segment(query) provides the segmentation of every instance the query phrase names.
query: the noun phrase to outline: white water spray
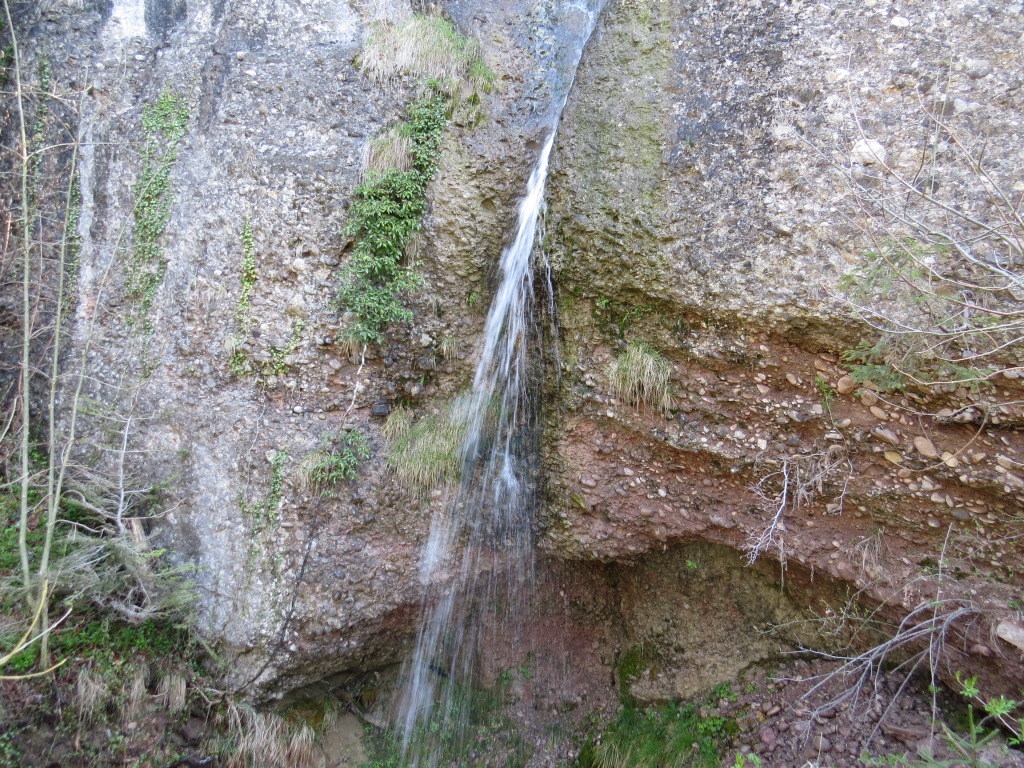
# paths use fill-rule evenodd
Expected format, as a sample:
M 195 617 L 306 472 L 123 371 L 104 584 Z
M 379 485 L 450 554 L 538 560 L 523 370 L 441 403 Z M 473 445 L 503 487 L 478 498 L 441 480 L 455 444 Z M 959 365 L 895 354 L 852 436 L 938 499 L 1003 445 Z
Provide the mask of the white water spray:
M 533 254 L 538 225 L 543 209 L 548 167 L 559 123 L 583 51 L 606 0 L 590 0 L 586 7 L 574 4 L 567 9 L 586 14 L 586 23 L 564 92 L 553 108 L 549 131 L 520 205 L 515 238 L 501 256 L 501 280 L 485 323 L 484 344 L 470 396 L 453 408 L 453 417 L 462 420 L 466 433 L 462 457 L 462 485 L 454 503 L 434 517 L 421 565 L 421 577 L 428 591 L 414 655 L 405 667 L 406 683 L 399 717 L 403 746 L 413 765 L 438 765 L 437 749 L 419 747 L 413 738 L 418 726 L 426 726 L 433 716 L 443 719 L 442 729 L 459 730 L 464 716 L 454 698 L 454 688 L 471 680 L 478 627 L 468 607 L 475 600 L 487 605 L 494 597 L 515 608 L 533 575 L 531 520 L 533 486 L 529 469 L 536 446 L 529 436 L 536 423 L 527 388 L 530 361 L 528 357 L 534 326 Z

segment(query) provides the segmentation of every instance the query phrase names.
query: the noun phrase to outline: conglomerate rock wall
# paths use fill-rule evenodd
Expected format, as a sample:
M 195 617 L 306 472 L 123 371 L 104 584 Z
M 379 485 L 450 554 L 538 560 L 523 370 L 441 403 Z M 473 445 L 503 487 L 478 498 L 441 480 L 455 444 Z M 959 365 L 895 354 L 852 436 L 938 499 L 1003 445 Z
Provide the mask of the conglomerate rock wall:
M 739 561 L 768 526 L 781 501 L 778 479 L 800 472 L 813 476 L 761 557 L 789 561 L 806 596 L 816 572 L 858 591 L 895 617 L 935 595 L 935 575 L 956 577 L 938 587 L 977 610 L 971 664 L 1020 671 L 1012 597 L 1020 583 L 1016 532 L 1022 509 L 1020 406 L 982 407 L 1021 399 L 1014 371 L 987 390 L 882 396 L 852 383 L 841 355 L 872 331 L 854 320 L 837 284 L 870 251 L 879 215 L 858 194 L 931 169 L 955 206 L 978 203 L 977 175 L 941 168 L 955 132 L 1010 195 L 1021 196 L 1024 18 L 1020 2 L 683 0 L 611 0 L 583 57 L 554 153 L 543 248 L 551 262 L 558 310 L 561 377 L 545 392 L 545 508 L 538 513 L 541 546 L 563 577 L 616 590 L 618 607 L 575 618 L 617 627 L 580 649 L 606 668 L 615 662 L 606 645 L 640 640 L 678 670 L 693 667 L 689 630 L 664 615 L 710 610 L 715 579 L 702 579 L 694 599 L 678 597 L 688 574 L 671 556 L 673 578 L 656 565 L 661 550 L 723 544 Z M 149 537 L 196 571 L 202 627 L 233 654 L 235 682 L 272 695 L 331 675 L 380 667 L 402 658 L 419 614 L 418 554 L 443 489 L 424 499 L 398 486 L 388 470 L 382 418 L 400 402 L 421 415 L 439 412 L 469 382 L 496 268 L 555 93 L 568 81 L 561 43 L 579 37 L 553 1 L 452 0 L 436 6 L 479 43 L 498 80 L 477 118 L 450 124 L 416 259 L 425 284 L 409 301 L 416 318 L 364 353 L 342 343 L 347 320 L 332 302 L 337 274 L 352 245 L 343 233 L 366 141 L 398 120 L 414 90 L 408 82 L 374 86 L 359 73 L 358 56 L 372 23 L 406 18 L 406 3 L 315 0 L 77 3 L 15 4 L 32 65 L 47 58 L 60 94 L 79 103 L 82 262 L 72 356 L 87 353 L 93 395 L 129 418 L 134 471 L 162 484 L 161 514 Z M 169 93 L 188 104 L 187 131 L 169 165 L 169 214 L 144 312 L 132 292 L 131 253 L 147 139 L 144 109 Z M 668 410 L 622 404 L 611 395 L 608 366 L 630 341 L 655 347 L 672 365 Z M 301 462 L 324 438 L 349 428 L 368 435 L 372 454 L 355 481 L 325 499 L 301 483 Z M 743 597 L 731 603 L 735 622 L 708 632 L 703 653 L 721 644 L 723 676 L 772 651 L 754 636 L 736 646 L 736 623 L 788 620 L 794 608 Z M 648 583 L 598 575 L 585 560 L 654 569 Z M 690 675 L 670 674 L 643 689 L 650 699 L 689 691 Z M 949 123 L 938 138 L 928 114 Z

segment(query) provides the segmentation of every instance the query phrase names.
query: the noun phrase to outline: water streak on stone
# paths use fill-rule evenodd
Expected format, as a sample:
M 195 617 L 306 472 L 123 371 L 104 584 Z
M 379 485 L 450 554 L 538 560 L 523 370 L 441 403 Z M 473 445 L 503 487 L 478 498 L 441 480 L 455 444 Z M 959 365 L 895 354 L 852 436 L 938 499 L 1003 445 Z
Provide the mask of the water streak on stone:
M 412 765 L 438 765 L 436 750 L 423 754 L 413 737 L 418 726 L 425 726 L 433 716 L 442 720 L 442 729 L 457 731 L 462 725 L 454 689 L 470 684 L 479 627 L 472 614 L 470 604 L 503 603 L 511 613 L 534 575 L 531 527 L 533 488 L 530 465 L 535 458 L 536 417 L 527 384 L 530 378 L 530 349 L 537 332 L 534 317 L 534 246 L 543 205 L 549 163 L 559 123 L 584 47 L 592 34 L 605 0 L 590 0 L 585 4 L 567 4 L 563 10 L 586 14 L 584 29 L 563 94 L 554 102 L 547 136 L 520 205 L 515 238 L 500 257 L 501 280 L 485 323 L 484 343 L 471 394 L 457 402 L 451 413 L 466 433 L 462 453 L 462 483 L 453 503 L 435 515 L 421 562 L 421 578 L 428 591 L 415 651 L 405 670 L 406 683 L 399 716 L 403 744 Z

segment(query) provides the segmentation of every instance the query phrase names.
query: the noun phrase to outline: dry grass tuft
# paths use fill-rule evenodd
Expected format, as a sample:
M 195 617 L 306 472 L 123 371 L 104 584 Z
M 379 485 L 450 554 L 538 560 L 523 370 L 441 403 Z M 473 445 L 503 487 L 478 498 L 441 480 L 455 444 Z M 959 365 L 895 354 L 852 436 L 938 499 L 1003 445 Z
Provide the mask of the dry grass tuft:
M 389 129 L 368 141 L 364 146 L 361 161 L 363 178 L 374 175 L 381 175 L 389 171 L 407 172 L 413 168 L 411 152 L 412 146 L 412 138 L 404 124 L 400 124 Z
M 159 702 L 169 713 L 175 714 L 184 710 L 187 703 L 187 678 L 177 670 L 171 670 L 160 681 L 157 692 Z
M 392 442 L 388 462 L 402 486 L 423 497 L 437 486 L 456 482 L 461 475 L 462 445 L 465 437 L 466 425 L 457 408 L 451 408 L 442 414 L 425 417 Z
M 284 721 L 277 715 L 252 712 L 247 719 L 245 730 L 239 745 L 239 754 L 248 759 L 251 766 L 277 766 L 283 764 L 286 758 L 284 741 L 285 731 Z
M 458 338 L 453 335 L 445 335 L 440 339 L 439 350 L 443 359 L 449 363 L 455 362 L 458 358 L 462 350 L 461 344 Z
M 93 723 L 99 720 L 111 696 L 110 692 L 102 675 L 90 667 L 79 672 L 75 690 L 74 705 L 81 723 Z
M 493 75 L 483 62 L 478 43 L 462 36 L 449 21 L 438 16 L 414 16 L 401 24 L 382 23 L 375 25 L 366 43 L 361 58 L 361 69 L 374 83 L 385 83 L 405 74 L 414 74 L 445 83 L 454 84 L 466 79 L 478 90 L 488 90 L 493 84 Z
M 144 665 L 137 665 L 131 674 L 127 697 L 124 712 L 125 719 L 133 719 L 139 716 L 142 712 L 147 695 L 147 690 L 150 677 L 150 669 Z
M 611 388 L 616 397 L 635 406 L 650 405 L 665 412 L 673 405 L 669 381 L 672 371 L 672 366 L 661 354 L 643 342 L 631 342 L 625 351 L 614 362 L 609 373 Z
M 399 406 L 392 411 L 386 419 L 382 428 L 382 434 L 386 441 L 391 444 L 404 437 L 408 434 L 412 427 L 414 415 L 412 410 L 403 406 Z
M 322 755 L 316 744 L 314 730 L 308 725 L 302 724 L 289 735 L 285 749 L 285 765 L 289 768 L 319 768 L 323 763 Z

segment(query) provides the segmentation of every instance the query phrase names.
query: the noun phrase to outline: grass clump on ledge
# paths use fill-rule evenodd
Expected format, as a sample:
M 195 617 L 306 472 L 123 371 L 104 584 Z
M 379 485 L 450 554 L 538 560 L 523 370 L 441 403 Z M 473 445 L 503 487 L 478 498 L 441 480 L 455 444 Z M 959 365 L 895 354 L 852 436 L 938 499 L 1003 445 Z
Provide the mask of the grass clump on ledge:
M 386 431 L 391 431 L 396 435 L 391 442 L 388 462 L 395 474 L 399 484 L 422 497 L 439 485 L 457 482 L 461 474 L 462 453 L 461 448 L 465 436 L 466 426 L 457 408 L 451 408 L 444 413 L 423 418 L 414 425 L 409 425 L 408 411 L 402 409 L 394 413 L 385 427 Z M 389 430 L 391 419 L 397 419 L 394 430 Z
M 438 81 L 449 92 L 454 92 L 459 84 L 464 82 L 475 91 L 491 92 L 496 77 L 483 60 L 478 42 L 465 37 L 448 20 L 438 16 L 412 16 L 400 25 L 385 23 L 376 25 L 370 35 L 360 58 L 361 69 L 374 83 L 383 84 L 407 73 Z
M 364 146 L 361 160 L 363 180 L 384 174 L 390 171 L 407 172 L 413 169 L 412 158 L 412 136 L 409 122 L 404 122 L 390 128 L 367 142 Z
M 631 342 L 626 349 L 612 364 L 609 376 L 612 392 L 617 398 L 635 406 L 650 405 L 665 411 L 671 407 L 672 401 L 669 379 L 672 371 L 672 366 L 661 354 L 644 342 Z

